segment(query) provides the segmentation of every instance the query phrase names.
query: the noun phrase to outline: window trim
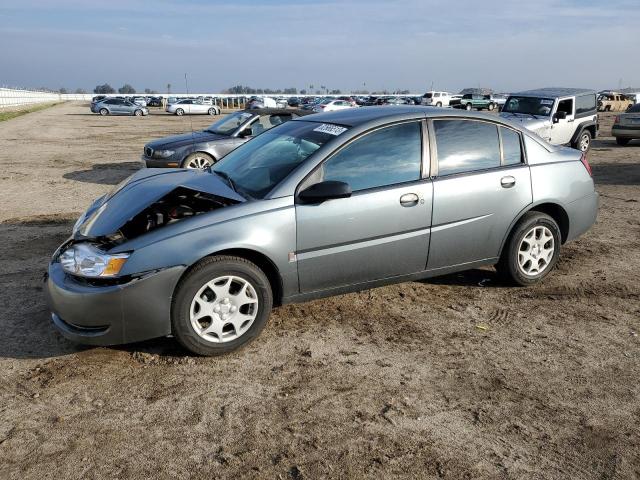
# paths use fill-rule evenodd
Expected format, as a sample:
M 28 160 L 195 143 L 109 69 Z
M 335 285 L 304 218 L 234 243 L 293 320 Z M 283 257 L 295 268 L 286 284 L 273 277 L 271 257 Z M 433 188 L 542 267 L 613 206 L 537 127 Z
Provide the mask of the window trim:
M 360 133 L 348 140 L 326 155 L 298 184 L 293 195 L 296 203 L 301 190 L 307 187 L 307 183 L 317 172 L 324 164 L 344 149 L 365 136 L 383 129 L 407 123 L 418 123 L 420 127 L 421 145 L 420 177 L 414 180 L 367 188 L 353 191 L 351 195 L 356 195 L 365 192 L 371 192 L 382 189 L 389 188 L 394 188 L 401 185 L 414 183 L 423 181 L 430 178 L 424 174 L 425 156 L 425 141 L 424 132 L 427 127 L 425 119 L 421 118 L 396 121 L 382 125 L 377 126 Z
M 486 119 L 460 116 L 450 117 L 437 117 L 428 119 L 430 136 L 431 156 L 431 179 L 436 179 L 451 178 L 466 175 L 470 175 L 511 168 L 516 168 L 528 165 L 522 132 L 507 125 Z M 486 168 L 462 172 L 440 175 L 439 170 L 437 150 L 437 143 L 435 133 L 435 127 L 433 122 L 440 120 L 474 121 L 492 125 L 496 127 L 498 136 L 500 155 L 500 165 L 493 167 Z M 519 135 L 522 158 L 520 164 L 505 165 L 504 162 L 502 139 L 500 127 L 507 128 L 515 132 Z

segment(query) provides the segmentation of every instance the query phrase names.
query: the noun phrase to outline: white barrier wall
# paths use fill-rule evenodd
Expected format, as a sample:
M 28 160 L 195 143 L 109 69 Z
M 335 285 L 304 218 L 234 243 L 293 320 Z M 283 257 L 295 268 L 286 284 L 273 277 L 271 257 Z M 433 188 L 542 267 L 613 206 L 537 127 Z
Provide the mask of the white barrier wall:
M 33 104 L 54 102 L 61 101 L 62 94 L 34 91 L 9 89 L 5 88 L 0 88 L 0 109 L 23 106 Z

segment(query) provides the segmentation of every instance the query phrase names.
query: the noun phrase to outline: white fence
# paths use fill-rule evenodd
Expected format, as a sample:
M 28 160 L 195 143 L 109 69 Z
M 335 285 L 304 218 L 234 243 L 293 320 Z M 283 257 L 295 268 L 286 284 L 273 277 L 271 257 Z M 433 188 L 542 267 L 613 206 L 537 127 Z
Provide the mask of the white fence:
M 9 89 L 5 88 L 0 88 L 0 109 L 4 109 L 14 107 L 18 107 L 26 105 L 61 101 L 62 95 L 54 93 L 35 91 Z

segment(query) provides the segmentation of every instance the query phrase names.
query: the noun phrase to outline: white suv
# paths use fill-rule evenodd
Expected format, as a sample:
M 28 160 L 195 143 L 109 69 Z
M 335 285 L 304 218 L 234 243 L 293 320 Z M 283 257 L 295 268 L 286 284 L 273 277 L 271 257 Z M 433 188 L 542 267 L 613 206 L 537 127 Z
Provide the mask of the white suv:
M 422 105 L 427 105 L 440 107 L 444 107 L 449 106 L 449 104 L 451 97 L 450 93 L 441 91 L 429 91 L 424 94 L 422 98 Z

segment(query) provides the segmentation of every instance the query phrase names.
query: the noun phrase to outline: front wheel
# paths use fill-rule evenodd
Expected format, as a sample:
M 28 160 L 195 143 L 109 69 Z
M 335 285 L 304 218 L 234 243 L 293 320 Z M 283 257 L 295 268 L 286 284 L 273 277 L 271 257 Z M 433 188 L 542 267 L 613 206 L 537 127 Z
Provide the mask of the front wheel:
M 488 110 L 491 111 L 493 111 L 495 107 L 496 106 L 492 103 L 491 102 L 488 106 Z
M 212 166 L 215 162 L 213 158 L 209 155 L 205 153 L 199 152 L 194 152 L 185 158 L 182 164 L 182 168 L 193 169 L 198 169 L 203 170 L 208 168 Z
M 137 116 L 142 116 L 143 114 L 142 110 L 138 109 L 137 108 L 134 112 L 134 115 Z
M 628 138 L 616 137 L 616 141 L 617 145 L 622 146 L 627 146 L 630 141 L 630 139 Z
M 201 355 L 219 355 L 238 349 L 257 337 L 267 323 L 272 308 L 273 300 L 271 287 L 265 273 L 254 264 L 243 258 L 231 256 L 216 256 L 206 258 L 198 263 L 177 285 L 171 312 L 172 332 L 180 344 L 193 353 Z
M 442 102 L 437 102 L 436 105 L 436 107 L 442 107 Z
M 561 243 L 560 229 L 554 219 L 544 213 L 532 211 L 525 214 L 514 228 L 505 246 L 499 262 L 496 267 L 500 275 L 509 282 L 521 286 L 529 286 L 539 282 L 550 273 L 557 262 Z
M 208 114 L 211 116 L 216 115 L 216 112 L 215 108 L 211 108 L 208 110 Z
M 102 110 L 101 108 L 99 112 L 100 114 L 100 115 L 104 116 L 108 115 L 109 112 L 108 111 L 106 108 L 102 108 Z

